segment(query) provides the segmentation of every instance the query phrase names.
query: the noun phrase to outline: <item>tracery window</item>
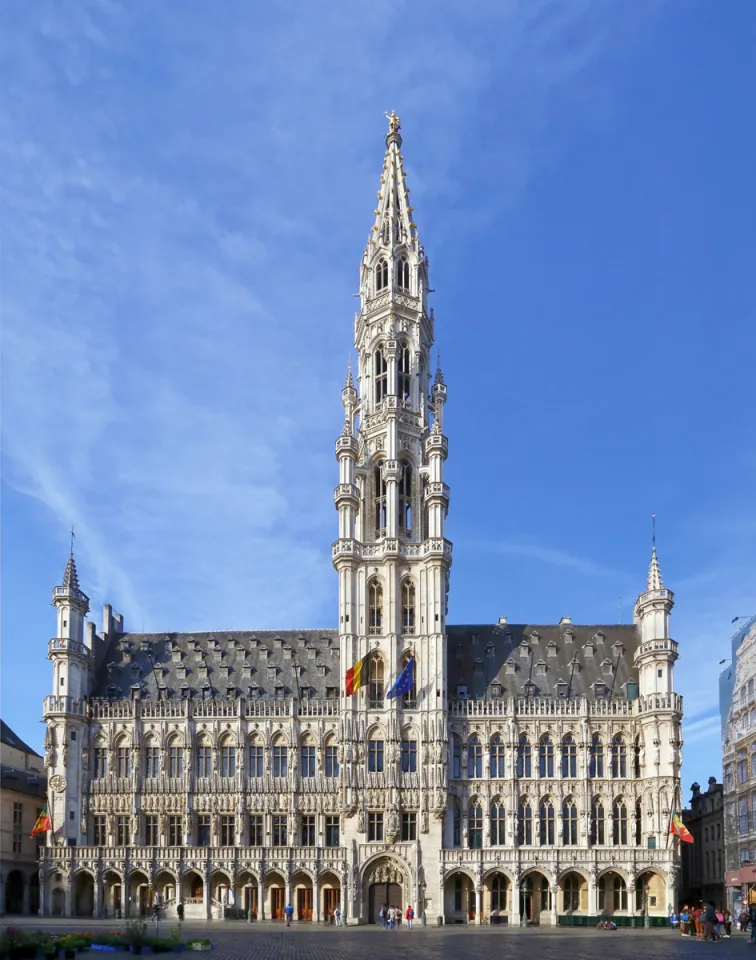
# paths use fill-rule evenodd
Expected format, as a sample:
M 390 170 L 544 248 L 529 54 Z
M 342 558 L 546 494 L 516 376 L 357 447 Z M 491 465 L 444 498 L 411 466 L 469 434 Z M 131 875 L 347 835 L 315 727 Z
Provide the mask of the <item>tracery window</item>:
M 315 777 L 316 771 L 316 748 L 314 744 L 310 743 L 303 743 L 300 748 L 300 763 L 301 777 L 309 779 Z
M 452 846 L 456 848 L 461 847 L 461 810 L 458 801 L 455 801 L 453 809 L 452 832 Z
M 222 778 L 231 778 L 235 777 L 236 771 L 236 749 L 234 745 L 225 742 L 221 747 L 221 769 L 220 773 Z
M 263 745 L 256 741 L 249 745 L 249 776 L 255 778 L 264 777 L 264 760 Z
M 368 743 L 368 771 L 371 773 L 382 773 L 384 769 L 384 750 L 385 744 L 382 739 L 371 739 Z
M 480 740 L 477 735 L 473 735 L 468 742 L 468 776 L 472 778 L 479 778 L 483 776 L 482 765 L 482 745 Z
M 388 363 L 383 350 L 383 346 L 381 343 L 376 349 L 373 360 L 374 368 L 375 400 L 377 405 L 387 396 L 388 390 Z
M 470 849 L 478 849 L 482 848 L 483 831 L 483 814 L 481 804 L 475 799 L 468 808 L 468 845 Z
M 562 744 L 562 777 L 567 778 L 573 778 L 577 777 L 577 746 L 574 738 L 571 734 L 567 734 L 563 739 Z
M 413 773 L 417 772 L 417 740 L 413 739 L 403 739 L 401 746 L 401 768 L 403 773 Z
M 375 653 L 370 659 L 369 664 L 369 676 L 368 693 L 369 705 L 372 707 L 381 707 L 384 697 L 384 664 L 382 658 Z
M 490 811 L 491 845 L 496 846 L 498 845 L 503 846 L 506 841 L 506 811 L 502 800 L 497 798 L 493 801 Z
M 627 807 L 623 798 L 614 802 L 613 811 L 613 843 L 616 845 L 627 845 L 628 841 L 628 814 Z
M 146 747 L 145 754 L 145 776 L 151 778 L 155 778 L 159 776 L 160 760 L 160 748 L 152 744 Z
M 612 754 L 611 763 L 612 777 L 623 779 L 627 777 L 627 750 L 625 742 L 621 734 L 617 734 L 613 739 L 612 744 Z
M 462 777 L 461 766 L 461 758 L 462 754 L 460 738 L 456 734 L 452 734 L 452 777 L 458 779 Z
M 576 845 L 578 842 L 578 830 L 577 807 L 573 798 L 569 797 L 564 801 L 562 810 L 563 822 L 563 843 L 566 845 Z
M 402 631 L 404 635 L 414 635 L 415 631 L 415 611 L 416 595 L 414 583 L 410 578 L 405 578 L 402 583 Z
M 131 752 L 129 747 L 123 744 L 119 744 L 117 748 L 117 776 L 120 778 L 126 778 L 130 777 L 131 771 L 131 767 L 130 758 Z
M 748 768 L 746 750 L 740 750 L 737 755 L 737 775 L 738 783 L 741 784 L 745 782 L 748 778 Z
M 518 810 L 518 845 L 532 845 L 533 841 L 533 821 L 532 808 L 528 799 L 524 797 L 520 802 Z
M 93 773 L 94 778 L 105 778 L 107 775 L 107 749 L 104 747 L 95 747 L 93 751 L 93 764 L 94 768 Z
M 383 597 L 383 590 L 381 582 L 376 578 L 372 578 L 368 584 L 368 594 L 369 614 L 368 633 L 371 635 L 380 635 L 382 631 Z M 372 657 L 371 664 L 375 660 L 380 658 Z
M 526 734 L 522 733 L 519 739 L 517 754 L 517 776 L 520 778 L 528 778 L 532 776 L 532 748 Z
M 569 873 L 564 881 L 563 888 L 563 905 L 565 913 L 570 913 L 580 910 L 580 881 L 578 876 L 573 873 Z
M 554 746 L 550 736 L 546 734 L 541 739 L 539 747 L 539 776 L 543 778 L 552 778 L 554 775 Z
M 411 464 L 406 461 L 401 461 L 400 465 L 401 471 L 398 487 L 399 527 L 399 535 L 403 537 L 411 537 L 413 522 L 413 470 Z
M 400 345 L 397 361 L 397 393 L 399 398 L 405 403 L 409 403 L 411 396 L 411 355 L 409 347 L 405 345 Z
M 376 279 L 376 292 L 380 292 L 388 286 L 388 264 L 386 260 L 382 258 L 378 262 L 375 269 Z
M 605 812 L 603 804 L 600 798 L 595 798 L 592 804 L 591 812 L 590 831 L 590 841 L 592 845 L 605 845 Z
M 273 776 L 277 778 L 285 778 L 288 774 L 288 747 L 283 743 L 278 742 L 274 745 L 272 750 L 273 772 Z
M 604 747 L 599 734 L 595 733 L 592 738 L 591 745 L 589 771 L 590 778 L 604 778 Z
M 403 695 L 402 701 L 404 709 L 414 709 L 417 704 L 417 692 L 416 688 L 417 680 L 417 661 L 411 653 L 405 653 L 402 658 L 401 664 L 402 670 L 406 667 L 410 659 L 415 659 L 412 675 L 412 684 L 407 693 Z
M 397 271 L 397 286 L 405 290 L 410 290 L 410 268 L 408 260 L 405 256 L 401 256 L 396 263 Z
M 380 463 L 374 468 L 373 475 L 374 503 L 374 519 L 376 536 L 384 535 L 386 531 L 387 521 L 387 486 Z
M 540 815 L 540 835 L 539 839 L 542 846 L 553 845 L 555 842 L 555 815 L 553 803 L 548 797 L 541 801 L 539 813 Z
M 499 734 L 496 734 L 492 739 L 490 745 L 490 774 L 491 778 L 501 778 L 505 777 L 505 746 Z

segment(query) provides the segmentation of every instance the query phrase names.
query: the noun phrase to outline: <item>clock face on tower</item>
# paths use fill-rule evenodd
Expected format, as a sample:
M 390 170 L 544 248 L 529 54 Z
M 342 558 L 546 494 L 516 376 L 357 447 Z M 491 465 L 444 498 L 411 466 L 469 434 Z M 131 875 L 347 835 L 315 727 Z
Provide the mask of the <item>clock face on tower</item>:
M 66 778 L 62 775 L 58 774 L 50 778 L 49 785 L 53 792 L 59 793 L 65 791 L 67 783 Z

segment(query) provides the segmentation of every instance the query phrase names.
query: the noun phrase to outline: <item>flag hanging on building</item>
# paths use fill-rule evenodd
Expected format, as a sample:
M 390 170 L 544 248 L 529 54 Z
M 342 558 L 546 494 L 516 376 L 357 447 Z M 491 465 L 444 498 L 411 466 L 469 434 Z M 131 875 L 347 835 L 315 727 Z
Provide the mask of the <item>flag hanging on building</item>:
M 367 684 L 369 671 L 369 654 L 357 661 L 357 662 L 346 671 L 345 680 L 345 692 L 348 697 Z
M 670 825 L 670 834 L 675 835 L 680 837 L 681 841 L 690 843 L 694 842 L 694 838 L 677 813 L 673 813 Z
M 411 657 L 386 695 L 386 699 L 390 699 L 410 693 L 414 687 L 414 668 L 415 658 Z
M 39 833 L 50 831 L 52 828 L 47 804 L 46 804 L 35 823 L 30 837 L 33 838 Z

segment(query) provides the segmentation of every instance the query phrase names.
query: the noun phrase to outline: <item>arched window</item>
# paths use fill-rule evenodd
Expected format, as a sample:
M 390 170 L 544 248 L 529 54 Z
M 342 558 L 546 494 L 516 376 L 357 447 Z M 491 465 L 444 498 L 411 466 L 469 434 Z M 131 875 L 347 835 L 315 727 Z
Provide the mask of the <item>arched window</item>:
M 388 388 L 388 364 L 383 351 L 383 346 L 381 343 L 377 348 L 373 357 L 373 366 L 375 390 L 375 401 L 377 405 L 387 396 Z
M 604 778 L 604 747 L 599 734 L 595 733 L 592 738 L 590 755 L 589 774 L 591 778 Z
M 380 635 L 382 631 L 383 597 L 383 589 L 381 583 L 377 578 L 372 578 L 368 584 L 368 600 L 369 610 L 368 633 L 371 635 Z
M 168 743 L 168 754 L 167 758 L 168 764 L 168 774 L 170 778 L 182 778 L 184 775 L 184 750 L 180 740 L 176 735 Z
M 468 776 L 472 778 L 478 778 L 482 777 L 482 745 L 480 739 L 474 734 L 468 742 Z
M 563 888 L 563 905 L 565 913 L 571 913 L 580 910 L 580 879 L 577 874 L 571 873 L 565 877 Z
M 236 774 L 236 747 L 230 738 L 227 738 L 222 741 L 220 748 L 220 774 L 222 778 L 234 778 Z
M 388 216 L 384 218 L 381 229 L 381 241 L 384 245 L 388 245 L 390 241 L 390 221 Z
M 621 734 L 617 734 L 613 739 L 612 744 L 612 756 L 611 761 L 612 777 L 623 779 L 627 777 L 627 751 L 625 742 Z
M 628 841 L 628 817 L 627 808 L 624 800 L 620 799 L 613 804 L 613 843 L 616 845 L 627 845 Z
M 368 773 L 384 773 L 385 743 L 382 733 L 378 730 L 374 730 L 371 734 L 368 743 Z M 371 661 L 371 665 L 377 661 L 380 662 L 382 674 L 382 662 L 377 657 L 373 657 Z
M 532 808 L 527 798 L 522 798 L 518 810 L 518 845 L 532 845 L 533 841 L 533 823 Z
M 458 801 L 454 801 L 452 821 L 452 830 L 453 834 L 452 839 L 452 846 L 457 848 L 461 846 L 461 809 Z
M 262 742 L 260 738 L 255 736 L 250 739 L 248 749 L 248 765 L 249 777 L 254 778 L 260 778 L 264 776 L 264 750 Z
M 553 845 L 555 842 L 555 816 L 553 803 L 548 797 L 541 801 L 539 813 L 540 817 L 540 833 L 539 840 L 541 846 Z
M 612 903 L 614 911 L 623 911 L 627 910 L 627 889 L 625 880 L 615 873 L 613 880 L 611 889 L 612 893 Z
M 369 681 L 369 705 L 372 707 L 378 707 L 383 704 L 384 692 L 384 664 L 381 657 L 375 654 L 370 658 Z
M 747 755 L 745 750 L 740 750 L 737 755 L 737 780 L 739 784 L 745 783 L 748 778 L 748 770 Z
M 413 487 L 413 472 L 411 464 L 406 461 L 400 461 L 401 472 L 399 482 L 399 518 L 399 535 L 403 537 L 412 537 L 412 509 Z
M 543 778 L 552 778 L 554 775 L 554 746 L 550 736 L 546 734 L 541 739 L 539 747 L 539 776 Z
M 573 798 L 569 797 L 564 801 L 562 813 L 563 817 L 563 841 L 564 845 L 577 845 L 578 841 L 578 830 L 577 807 Z
M 605 845 L 606 840 L 605 829 L 605 810 L 601 798 L 594 798 L 591 809 L 590 834 L 590 843 L 593 845 Z
M 637 800 L 635 808 L 635 842 L 636 846 L 641 846 L 642 824 L 642 805 L 640 800 Z
M 155 740 L 149 739 L 145 748 L 145 765 L 144 776 L 150 778 L 158 778 L 160 770 L 160 748 Z
M 417 677 L 417 661 L 413 654 L 407 652 L 402 657 L 401 665 L 403 670 L 407 665 L 411 659 L 415 659 L 412 675 L 412 684 L 410 689 L 403 696 L 403 707 L 410 709 L 415 709 L 417 702 L 417 693 L 416 689 Z
M 406 578 L 402 583 L 401 589 L 402 601 L 402 633 L 405 635 L 414 635 L 415 631 L 415 587 L 412 579 Z
M 577 775 L 577 746 L 574 738 L 571 734 L 567 734 L 563 739 L 562 744 L 562 776 L 566 778 L 575 778 Z
M 120 778 L 129 778 L 131 774 L 131 750 L 126 739 L 122 739 L 118 741 L 116 749 L 116 776 Z
M 641 738 L 639 734 L 635 739 L 633 753 L 633 777 L 639 780 L 641 775 L 640 766 Z
M 500 735 L 496 734 L 492 739 L 490 745 L 490 774 L 491 778 L 501 778 L 505 777 L 505 747 Z
M 385 289 L 388 285 L 388 264 L 386 260 L 382 258 L 378 262 L 375 269 L 376 281 L 376 292 L 379 292 Z
M 309 779 L 316 777 L 316 744 L 313 736 L 307 735 L 302 738 L 300 744 L 300 774 L 302 778 Z
M 521 778 L 528 778 L 532 776 L 532 748 L 526 734 L 522 733 L 519 739 L 517 753 L 517 776 Z
M 507 908 L 507 878 L 499 874 L 495 874 L 492 881 L 491 894 L 491 911 L 505 911 Z
M 402 289 L 406 290 L 410 290 L 410 268 L 408 260 L 405 256 L 401 256 L 397 261 L 396 265 L 397 269 L 397 286 Z
M 399 398 L 406 403 L 410 402 L 411 392 L 411 356 L 409 347 L 405 345 L 400 345 L 397 362 L 397 393 Z
M 460 738 L 455 734 L 453 734 L 451 739 L 452 759 L 452 777 L 458 779 L 462 777 L 461 768 L 461 756 L 462 758 L 461 742 Z
M 385 535 L 387 522 L 387 488 L 386 483 L 383 477 L 382 465 L 378 464 L 374 469 L 373 474 L 374 500 L 374 512 L 375 532 L 377 536 Z
M 492 802 L 490 810 L 491 840 L 491 845 L 496 846 L 504 846 L 506 837 L 506 813 L 505 808 L 501 799 L 497 798 Z
M 481 805 L 478 800 L 473 800 L 468 809 L 468 845 L 470 849 L 478 849 L 482 848 L 483 829 L 483 814 Z

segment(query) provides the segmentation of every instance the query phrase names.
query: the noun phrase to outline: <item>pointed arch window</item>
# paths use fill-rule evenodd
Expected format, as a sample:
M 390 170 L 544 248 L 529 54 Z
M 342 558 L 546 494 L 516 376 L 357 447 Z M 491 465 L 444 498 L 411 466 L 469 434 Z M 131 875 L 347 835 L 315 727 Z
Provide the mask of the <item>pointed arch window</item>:
M 386 531 L 387 521 L 387 487 L 386 482 L 383 476 L 382 465 L 378 464 L 374 469 L 373 474 L 374 500 L 374 514 L 375 530 L 376 536 L 384 535 Z
M 409 292 L 410 286 L 410 268 L 408 260 L 406 256 L 401 256 L 397 261 L 397 283 L 398 287 Z
M 528 778 L 532 776 L 532 748 L 527 736 L 524 732 L 519 739 L 517 753 L 517 774 L 518 778 Z
M 149 741 L 145 751 L 145 776 L 149 778 L 155 778 L 159 776 L 160 764 L 160 748 L 156 745 L 154 741 Z
M 412 675 L 412 685 L 406 694 L 403 695 L 403 706 L 407 709 L 414 709 L 417 704 L 417 691 L 416 687 L 417 681 L 417 667 L 418 669 L 417 659 L 412 653 L 406 652 L 402 657 L 401 666 L 403 671 L 411 659 L 415 659 Z
M 388 262 L 382 257 L 378 262 L 375 269 L 376 285 L 376 292 L 379 292 L 387 288 L 388 284 Z
M 413 472 L 411 464 L 406 461 L 401 461 L 401 473 L 399 483 L 399 534 L 403 537 L 412 537 L 412 518 L 413 511 L 412 507 L 413 491 Z
M 380 635 L 382 630 L 383 610 L 383 590 L 381 582 L 376 578 L 372 578 L 368 584 L 368 603 L 369 607 L 368 632 L 371 635 Z
M 383 351 L 383 344 L 379 344 L 373 356 L 373 369 L 375 389 L 375 400 L 376 404 L 381 403 L 388 393 L 388 362 Z
M 605 829 L 605 811 L 603 803 L 600 798 L 595 798 L 592 803 L 591 811 L 590 834 L 590 843 L 593 845 L 605 845 L 606 840 Z
M 624 800 L 620 799 L 614 802 L 613 811 L 613 843 L 616 845 L 627 845 L 628 841 L 628 816 L 627 807 Z
M 528 799 L 524 797 L 520 802 L 518 810 L 518 833 L 517 837 L 519 845 L 532 845 L 533 841 L 533 823 L 532 808 Z
M 414 635 L 415 631 L 415 608 L 416 596 L 414 583 L 410 578 L 406 578 L 402 583 L 402 633 L 405 635 Z
M 116 754 L 117 762 L 117 777 L 122 778 L 128 778 L 131 774 L 131 749 L 123 741 L 118 745 Z
M 642 824 L 642 805 L 640 800 L 637 800 L 635 808 L 635 834 L 634 839 L 636 846 L 641 846 Z
M 619 875 L 611 873 L 599 878 L 598 887 L 598 901 L 599 911 L 622 911 L 627 910 L 627 889 L 625 881 Z
M 461 809 L 458 801 L 455 801 L 453 809 L 452 828 L 452 846 L 457 848 L 461 846 Z
M 479 801 L 473 800 L 468 810 L 468 845 L 470 849 L 478 849 L 482 848 L 483 832 L 483 812 Z
M 539 776 L 543 778 L 552 778 L 554 775 L 554 746 L 550 736 L 546 734 L 541 739 L 539 747 Z
M 451 746 L 452 748 L 452 777 L 456 779 L 460 779 L 462 775 L 461 770 L 461 758 L 462 754 L 460 737 L 453 733 Z
M 611 771 L 612 777 L 623 779 L 627 777 L 627 748 L 623 736 L 617 733 L 612 742 Z
M 539 839 L 541 846 L 554 845 L 555 841 L 555 815 L 553 803 L 548 797 L 541 801 L 539 813 L 540 822 Z
M 641 775 L 640 766 L 641 738 L 638 734 L 635 739 L 633 751 L 633 777 L 639 780 Z
M 496 734 L 491 740 L 490 749 L 490 774 L 491 778 L 501 778 L 505 777 L 505 749 L 504 744 L 500 735 Z
M 384 245 L 388 245 L 390 241 L 390 221 L 388 217 L 385 217 L 382 224 L 381 231 L 381 241 Z
M 577 746 L 574 738 L 571 734 L 567 734 L 563 739 L 562 744 L 562 776 L 565 778 L 573 778 L 577 777 Z
M 384 664 L 382 658 L 377 655 L 373 655 L 370 660 L 369 681 L 369 707 L 378 707 L 382 706 L 384 697 Z
M 409 403 L 411 395 L 411 356 L 409 347 L 405 345 L 400 345 L 397 361 L 397 393 L 400 399 L 405 403 Z
M 589 776 L 592 778 L 604 778 L 604 747 L 599 734 L 595 733 L 592 738 L 591 744 L 589 770 Z
M 492 802 L 490 813 L 491 837 L 491 845 L 496 846 L 502 846 L 505 844 L 506 832 L 506 811 L 503 803 L 501 799 L 497 799 Z
M 473 735 L 468 742 L 468 775 L 472 778 L 482 778 L 482 745 L 480 740 L 477 735 Z
M 563 890 L 563 908 L 565 913 L 572 913 L 580 910 L 580 879 L 576 873 L 569 873 L 564 881 Z
M 578 841 L 578 830 L 577 807 L 573 798 L 569 797 L 564 801 L 562 810 L 563 818 L 563 843 L 566 845 L 577 845 Z

